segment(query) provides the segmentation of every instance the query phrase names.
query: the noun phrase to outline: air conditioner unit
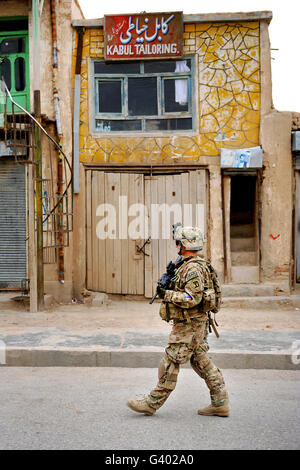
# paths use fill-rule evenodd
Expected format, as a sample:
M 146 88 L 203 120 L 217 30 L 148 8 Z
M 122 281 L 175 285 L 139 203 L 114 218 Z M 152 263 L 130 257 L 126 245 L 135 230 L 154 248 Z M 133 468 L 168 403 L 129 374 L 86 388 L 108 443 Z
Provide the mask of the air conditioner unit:
M 292 134 L 292 152 L 300 152 L 300 130 L 296 131 L 293 131 Z

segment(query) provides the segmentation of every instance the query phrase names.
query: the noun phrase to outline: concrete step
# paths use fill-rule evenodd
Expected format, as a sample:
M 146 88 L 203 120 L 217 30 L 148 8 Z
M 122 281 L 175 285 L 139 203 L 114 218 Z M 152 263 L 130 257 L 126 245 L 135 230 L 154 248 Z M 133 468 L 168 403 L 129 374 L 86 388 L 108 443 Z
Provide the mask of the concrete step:
M 254 284 L 259 282 L 259 266 L 232 266 L 231 270 L 232 276 L 232 283 L 241 284 L 249 283 Z
M 255 237 L 251 237 L 247 238 L 231 238 L 230 242 L 231 244 L 231 251 L 239 251 L 237 252 L 243 251 L 252 252 L 250 251 L 255 251 Z
M 234 224 L 230 226 L 230 234 L 232 238 L 242 238 L 240 237 L 246 238 L 253 237 L 254 235 L 254 231 L 255 229 L 254 224 Z
M 265 296 L 267 297 L 259 296 L 251 297 L 222 297 L 222 308 L 249 309 L 261 310 L 268 309 L 288 309 L 295 308 L 300 303 L 300 299 L 296 299 L 291 296 Z
M 243 266 L 241 265 L 253 266 L 257 264 L 257 252 L 255 251 L 233 251 L 231 254 L 231 258 L 232 266 Z
M 269 297 L 275 295 L 275 290 L 273 285 L 261 284 L 222 284 L 222 293 L 223 297 Z

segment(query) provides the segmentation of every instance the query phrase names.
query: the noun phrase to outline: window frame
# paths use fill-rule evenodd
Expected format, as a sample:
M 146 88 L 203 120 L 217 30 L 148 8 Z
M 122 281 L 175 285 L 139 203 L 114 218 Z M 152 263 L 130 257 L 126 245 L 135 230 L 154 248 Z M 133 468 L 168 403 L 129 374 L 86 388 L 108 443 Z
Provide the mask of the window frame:
M 190 72 L 166 72 L 144 73 L 144 65 L 145 61 L 139 61 L 140 65 L 140 73 L 112 74 L 95 73 L 95 62 L 105 62 L 103 58 L 94 58 L 90 60 L 91 81 L 92 111 L 91 116 L 93 133 L 97 137 L 105 135 L 124 135 L 128 134 L 149 135 L 157 134 L 161 135 L 170 134 L 195 134 L 196 128 L 196 120 L 197 102 L 196 93 L 197 89 L 196 82 L 197 78 L 196 71 L 196 59 L 195 55 L 187 55 L 178 60 L 191 60 L 191 65 Z M 128 78 L 141 78 L 144 77 L 157 77 L 157 99 L 158 111 L 157 115 L 129 115 L 128 108 Z M 165 111 L 164 80 L 171 79 L 180 79 L 185 77 L 188 81 L 188 111 Z M 114 80 L 121 81 L 121 92 L 122 114 L 118 113 L 99 113 L 99 105 L 98 84 L 102 81 L 112 81 Z M 190 129 L 167 130 L 146 130 L 146 120 L 167 120 L 172 118 L 177 119 L 184 118 L 192 120 L 192 125 Z M 124 121 L 135 120 L 141 121 L 141 130 L 100 131 L 96 126 L 96 120 L 120 120 Z
M 96 106 L 95 111 L 100 109 L 99 108 L 99 92 L 98 94 L 99 86 L 99 82 L 113 82 L 113 81 L 117 82 L 121 82 L 121 113 L 101 113 L 101 116 L 112 116 L 112 115 L 116 118 L 121 119 L 119 118 L 123 116 L 124 110 L 124 103 L 123 98 L 124 92 L 123 87 L 124 89 L 124 84 L 122 80 L 118 77 L 114 77 L 108 78 L 110 77 L 106 77 L 100 80 L 97 80 L 95 87 L 96 91 L 95 95 L 96 102 Z M 96 116 L 95 119 L 97 119 Z
M 5 54 L 7 58 L 11 64 L 11 85 L 10 92 L 13 98 L 21 105 L 26 109 L 30 111 L 30 72 L 29 49 L 29 35 L 28 30 L 22 30 L 18 31 L 0 31 L 0 43 L 6 38 L 15 39 L 23 38 L 25 48 L 24 52 Z M 25 88 L 22 90 L 16 90 L 15 85 L 15 61 L 20 57 L 24 59 L 25 63 Z M 11 105 L 8 105 L 7 113 L 11 113 Z M 0 26 L 2 21 L 6 20 L 5 16 L 4 18 L 0 19 Z M 7 18 L 7 21 L 12 21 L 12 18 Z

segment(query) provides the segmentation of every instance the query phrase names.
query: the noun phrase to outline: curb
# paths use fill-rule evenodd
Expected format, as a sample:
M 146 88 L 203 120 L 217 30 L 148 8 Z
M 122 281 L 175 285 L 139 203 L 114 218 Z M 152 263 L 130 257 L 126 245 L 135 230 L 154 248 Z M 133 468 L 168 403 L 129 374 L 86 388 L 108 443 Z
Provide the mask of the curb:
M 142 350 L 108 350 L 74 349 L 48 349 L 30 348 L 26 349 L 16 348 L 7 348 L 6 352 L 5 363 L 1 364 L 1 367 L 112 367 L 141 368 L 157 368 L 157 367 L 164 351 Z M 222 369 L 266 369 L 289 370 L 300 370 L 300 363 L 297 364 L 292 361 L 292 352 L 287 350 L 281 351 L 255 351 L 219 350 L 214 352 L 210 352 L 209 355 L 215 364 Z M 189 367 L 189 363 L 182 366 Z

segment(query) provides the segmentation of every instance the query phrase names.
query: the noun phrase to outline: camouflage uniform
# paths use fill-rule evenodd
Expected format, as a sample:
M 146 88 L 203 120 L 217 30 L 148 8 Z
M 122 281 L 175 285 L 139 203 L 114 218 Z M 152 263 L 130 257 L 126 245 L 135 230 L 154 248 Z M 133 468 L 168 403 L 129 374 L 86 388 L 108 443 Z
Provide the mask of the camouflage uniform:
M 160 310 L 161 318 L 167 321 L 172 320 L 173 326 L 165 353 L 161 361 L 159 369 L 159 380 L 157 385 L 146 398 L 147 405 L 156 410 L 162 406 L 176 386 L 180 365 L 190 360 L 192 367 L 199 376 L 204 379 L 210 391 L 212 405 L 221 406 L 228 398 L 222 373 L 212 362 L 207 354 L 209 347 L 207 342 L 208 328 L 208 321 L 207 316 L 201 309 L 201 304 L 204 284 L 207 278 L 205 274 L 205 259 L 196 255 L 185 259 L 175 272 L 174 283 L 174 289 L 166 291 Z

